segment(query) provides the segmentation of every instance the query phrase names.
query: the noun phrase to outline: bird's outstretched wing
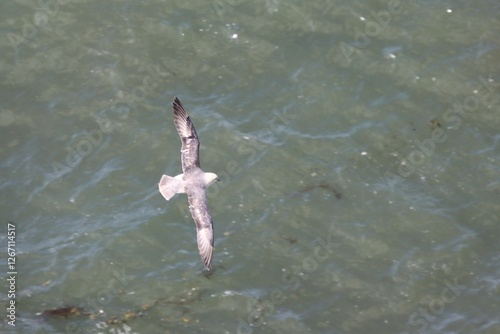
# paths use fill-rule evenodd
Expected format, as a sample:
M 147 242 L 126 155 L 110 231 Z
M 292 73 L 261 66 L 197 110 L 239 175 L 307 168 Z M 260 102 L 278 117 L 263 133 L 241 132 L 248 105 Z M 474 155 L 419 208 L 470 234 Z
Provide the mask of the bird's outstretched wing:
M 188 192 L 189 209 L 196 225 L 197 233 L 197 242 L 200 255 L 205 267 L 210 270 L 212 258 L 214 241 L 213 222 L 208 208 L 206 196 L 204 191 L 200 189 L 192 192 Z
M 186 111 L 178 98 L 174 98 L 173 104 L 174 118 L 174 122 L 178 133 L 182 143 L 181 152 L 182 169 L 184 173 L 194 167 L 200 167 L 199 160 L 199 140 L 193 124 L 190 119 Z

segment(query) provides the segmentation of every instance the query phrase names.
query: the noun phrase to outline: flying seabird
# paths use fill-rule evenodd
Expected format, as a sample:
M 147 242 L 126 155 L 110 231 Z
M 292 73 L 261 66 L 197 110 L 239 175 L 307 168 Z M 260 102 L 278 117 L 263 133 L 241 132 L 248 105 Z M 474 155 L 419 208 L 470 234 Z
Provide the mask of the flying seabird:
M 209 271 L 211 264 L 214 244 L 213 227 L 213 222 L 208 208 L 205 190 L 209 186 L 216 181 L 220 181 L 215 173 L 206 173 L 201 170 L 199 160 L 199 140 L 193 124 L 183 106 L 178 98 L 174 98 L 173 105 L 174 123 L 182 143 L 181 150 L 182 174 L 172 177 L 165 175 L 162 176 L 158 185 L 160 192 L 167 201 L 171 199 L 176 193 L 186 193 L 188 197 L 189 208 L 197 229 L 197 242 L 200 255 L 205 266 Z

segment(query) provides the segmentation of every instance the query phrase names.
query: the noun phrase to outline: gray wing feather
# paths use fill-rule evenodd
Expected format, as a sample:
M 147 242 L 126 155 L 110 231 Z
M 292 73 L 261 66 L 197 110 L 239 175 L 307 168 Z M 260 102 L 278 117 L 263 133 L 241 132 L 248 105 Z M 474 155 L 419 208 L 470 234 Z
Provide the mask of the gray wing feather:
M 199 160 L 199 140 L 193 124 L 190 119 L 186 111 L 178 98 L 175 98 L 173 103 L 174 117 L 174 122 L 178 133 L 182 143 L 181 152 L 182 169 L 184 173 L 194 167 L 200 167 Z
M 209 211 L 205 194 L 203 190 L 188 192 L 189 209 L 196 225 L 197 233 L 197 242 L 200 255 L 205 266 L 209 271 L 211 265 L 214 241 L 213 224 L 211 216 Z

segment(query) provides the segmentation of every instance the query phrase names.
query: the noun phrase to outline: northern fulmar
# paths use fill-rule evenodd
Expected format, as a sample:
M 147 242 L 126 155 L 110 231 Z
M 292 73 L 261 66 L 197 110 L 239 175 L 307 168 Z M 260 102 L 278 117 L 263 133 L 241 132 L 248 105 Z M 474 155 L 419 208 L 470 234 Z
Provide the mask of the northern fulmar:
M 158 185 L 160 192 L 167 201 L 171 199 L 176 193 L 186 193 L 188 198 L 190 212 L 196 225 L 197 233 L 197 242 L 200 255 L 205 267 L 210 270 L 214 245 L 213 222 L 208 208 L 206 195 L 205 191 L 208 186 L 219 180 L 216 174 L 203 172 L 200 167 L 199 156 L 199 140 L 193 124 L 183 106 L 178 98 L 174 98 L 173 105 L 174 123 L 182 143 L 181 150 L 182 174 L 172 177 L 165 175 L 162 176 Z

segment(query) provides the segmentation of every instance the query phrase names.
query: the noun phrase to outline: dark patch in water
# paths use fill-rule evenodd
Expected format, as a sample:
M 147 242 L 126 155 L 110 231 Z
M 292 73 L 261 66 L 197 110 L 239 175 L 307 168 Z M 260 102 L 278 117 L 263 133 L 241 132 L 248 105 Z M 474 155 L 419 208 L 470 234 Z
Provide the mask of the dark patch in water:
M 298 240 L 297 238 L 289 236 L 280 235 L 281 238 L 287 241 L 291 244 L 293 244 L 297 242 Z
M 292 194 L 292 196 L 298 196 L 304 193 L 309 192 L 317 188 L 323 189 L 328 191 L 332 193 L 337 199 L 341 199 L 342 198 L 342 194 L 332 186 L 325 182 L 322 182 L 322 183 L 304 186 L 302 189 Z
M 111 317 L 104 321 L 111 325 L 126 323 L 134 319 L 141 317 L 148 311 L 159 305 L 174 305 L 182 307 L 182 315 L 189 313 L 188 305 L 197 302 L 201 301 L 201 297 L 206 290 L 202 290 L 194 289 L 189 291 L 189 293 L 185 295 L 172 297 L 163 297 L 156 300 L 150 304 L 145 304 L 139 309 L 126 311 L 122 314 Z M 72 317 L 85 316 L 91 319 L 95 319 L 102 316 L 103 312 L 91 312 L 79 307 L 73 306 L 67 306 L 59 308 L 44 310 L 41 314 L 44 319 L 62 317 L 67 318 Z
M 45 310 L 41 315 L 41 316 L 46 317 L 63 317 L 67 318 L 70 316 L 88 316 L 92 314 L 92 313 L 85 310 L 81 308 L 72 306 L 65 306 L 67 307 L 63 307 L 54 309 Z

